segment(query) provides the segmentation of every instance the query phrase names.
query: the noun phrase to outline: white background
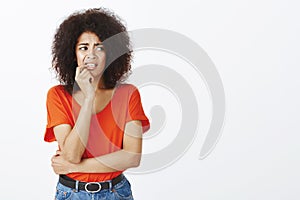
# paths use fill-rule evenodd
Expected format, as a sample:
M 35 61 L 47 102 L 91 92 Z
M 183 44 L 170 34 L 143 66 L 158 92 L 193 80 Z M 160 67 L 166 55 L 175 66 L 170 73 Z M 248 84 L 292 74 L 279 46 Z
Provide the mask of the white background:
M 0 2 L 1 76 L 0 80 L 1 102 L 0 106 L 1 132 L 0 148 L 1 152 L 0 199 L 25 199 L 38 200 L 53 199 L 57 178 L 50 166 L 50 158 L 55 151 L 56 144 L 44 143 L 43 138 L 46 121 L 46 110 L 45 103 L 47 89 L 56 83 L 55 76 L 48 70 L 51 66 L 51 43 L 55 29 L 64 18 L 75 10 L 86 8 L 103 6 L 111 9 L 126 21 L 128 30 L 143 28 L 160 28 L 172 30 L 181 33 L 198 43 L 207 53 L 216 65 L 224 85 L 226 97 L 226 119 L 221 137 L 214 151 L 204 160 L 197 159 L 208 127 L 211 114 L 209 96 L 201 77 L 195 78 L 195 74 L 186 66 L 182 73 L 191 84 L 199 101 L 199 133 L 193 144 L 183 157 L 172 165 L 154 173 L 136 175 L 128 173 L 128 178 L 131 182 L 134 195 L 137 200 L 167 199 L 244 200 L 250 199 L 295 200 L 300 198 L 299 114 L 300 108 L 299 49 L 300 43 L 299 2 L 295 0 L 262 0 L 197 1 L 193 0 L 181 1 L 167 0 L 137 1 L 112 0 L 100 1 L 58 0 L 48 1 L 18 0 Z M 179 116 L 174 126 L 167 126 L 165 131 L 156 138 L 145 140 L 144 152 L 154 152 L 168 145 L 176 135 L 170 134 L 180 121 Z M 136 55 L 135 68 L 140 64 L 162 63 L 168 66 L 168 59 L 175 69 L 179 69 L 171 58 L 160 56 L 158 52 L 142 53 Z M 155 87 L 141 90 L 146 114 L 150 116 L 150 110 L 157 98 L 153 97 Z M 177 115 L 178 108 L 165 107 L 168 121 Z M 165 99 L 172 102 L 169 106 L 176 106 L 174 98 L 166 93 Z

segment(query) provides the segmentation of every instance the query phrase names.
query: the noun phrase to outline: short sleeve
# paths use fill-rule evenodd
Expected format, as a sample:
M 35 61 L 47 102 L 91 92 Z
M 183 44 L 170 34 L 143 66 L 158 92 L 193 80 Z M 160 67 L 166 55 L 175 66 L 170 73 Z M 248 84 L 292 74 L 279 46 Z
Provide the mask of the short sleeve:
M 50 88 L 47 94 L 46 106 L 47 110 L 47 123 L 45 132 L 44 139 L 47 142 L 51 142 L 56 141 L 55 135 L 54 134 L 53 127 L 58 125 L 61 124 L 71 124 L 71 122 L 68 116 L 67 108 L 66 108 L 65 104 L 62 100 L 63 97 L 57 86 L 53 86 L 55 87 Z
M 150 126 L 149 120 L 145 114 L 143 108 L 140 94 L 137 88 L 133 86 L 133 90 L 131 90 L 129 98 L 128 113 L 127 112 L 126 122 L 133 120 L 140 120 L 142 124 L 143 132 L 144 133 L 149 130 Z

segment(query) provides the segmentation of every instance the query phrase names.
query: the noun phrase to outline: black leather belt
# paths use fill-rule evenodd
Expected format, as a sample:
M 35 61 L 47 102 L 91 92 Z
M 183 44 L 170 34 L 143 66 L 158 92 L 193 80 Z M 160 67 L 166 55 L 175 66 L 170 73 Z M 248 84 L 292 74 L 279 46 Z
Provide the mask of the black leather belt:
M 110 188 L 110 184 L 107 180 L 106 182 L 78 182 L 78 190 L 82 190 L 86 191 L 90 193 L 94 193 L 98 192 L 103 189 L 108 189 Z M 65 175 L 60 175 L 59 178 L 59 183 L 60 183 L 65 186 L 74 189 L 76 189 L 76 180 L 73 179 Z M 121 174 L 120 175 L 112 179 L 111 184 L 112 184 L 111 187 L 112 187 L 117 184 L 122 180 L 123 180 L 124 176 L 125 175 Z

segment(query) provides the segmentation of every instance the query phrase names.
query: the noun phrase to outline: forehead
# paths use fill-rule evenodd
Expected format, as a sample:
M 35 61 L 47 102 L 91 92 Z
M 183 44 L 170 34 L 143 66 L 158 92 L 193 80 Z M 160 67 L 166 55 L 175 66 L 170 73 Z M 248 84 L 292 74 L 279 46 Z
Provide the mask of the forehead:
M 79 36 L 78 40 L 78 44 L 83 43 L 97 43 L 101 42 L 101 41 L 97 35 L 95 33 L 91 32 L 84 32 Z

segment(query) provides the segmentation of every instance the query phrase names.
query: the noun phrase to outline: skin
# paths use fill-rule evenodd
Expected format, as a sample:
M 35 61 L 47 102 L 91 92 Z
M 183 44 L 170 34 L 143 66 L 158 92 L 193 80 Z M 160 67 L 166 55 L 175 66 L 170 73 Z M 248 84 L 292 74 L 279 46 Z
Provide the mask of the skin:
M 114 89 L 101 89 L 102 85 L 101 77 L 105 66 L 105 51 L 98 36 L 91 32 L 84 32 L 79 38 L 75 50 L 78 66 L 76 69 L 76 74 L 75 79 L 81 89 L 72 96 L 81 106 L 80 112 L 73 128 L 68 124 L 61 124 L 54 127 L 54 133 L 60 148 L 51 159 L 53 169 L 56 174 L 66 174 L 74 172 L 93 173 L 98 173 L 113 172 L 139 166 L 141 157 L 142 145 L 142 127 L 140 121 L 134 120 L 126 123 L 124 132 L 123 145 L 123 149 L 109 154 L 94 158 L 82 159 L 88 139 L 90 124 L 92 115 L 102 110 L 113 96 Z

